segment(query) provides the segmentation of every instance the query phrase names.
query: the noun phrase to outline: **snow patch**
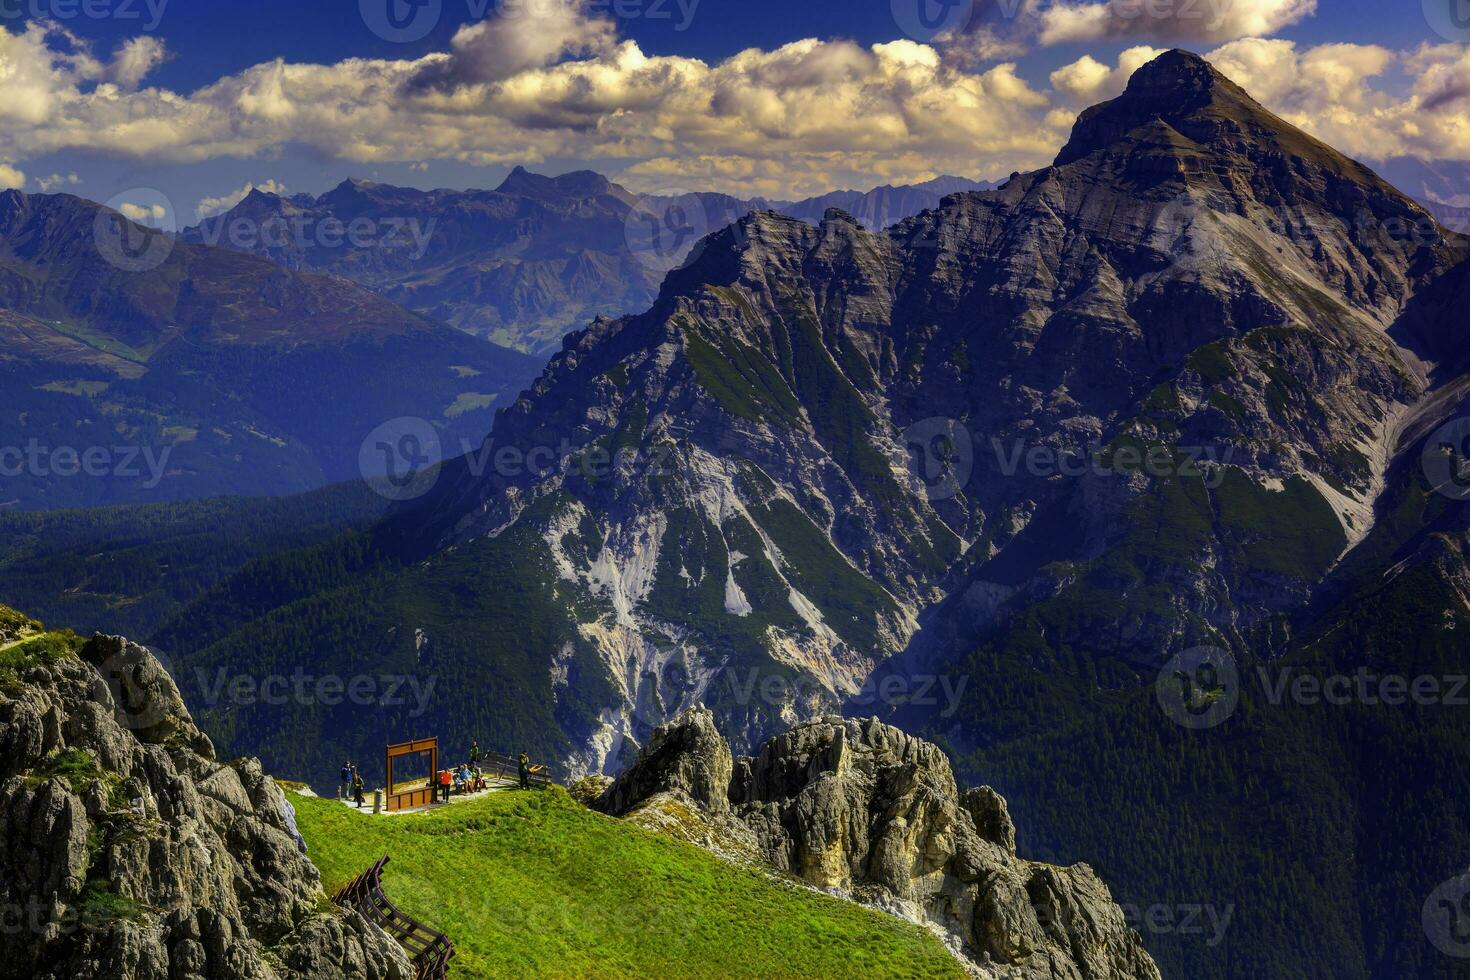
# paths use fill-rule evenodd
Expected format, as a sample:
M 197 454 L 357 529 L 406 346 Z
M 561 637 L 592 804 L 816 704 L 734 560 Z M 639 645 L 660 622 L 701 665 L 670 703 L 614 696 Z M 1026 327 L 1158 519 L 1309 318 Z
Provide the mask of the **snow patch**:
M 614 531 L 592 563 L 586 579 L 593 594 L 610 601 L 619 625 L 631 628 L 637 625 L 634 613 L 637 606 L 651 591 L 656 571 L 660 545 L 668 523 L 662 513 L 657 513 L 642 519 L 632 527 Z
M 742 618 L 748 616 L 753 612 L 753 608 L 735 579 L 733 572 L 734 562 L 732 561 L 728 570 L 725 591 L 724 608 L 727 613 Z

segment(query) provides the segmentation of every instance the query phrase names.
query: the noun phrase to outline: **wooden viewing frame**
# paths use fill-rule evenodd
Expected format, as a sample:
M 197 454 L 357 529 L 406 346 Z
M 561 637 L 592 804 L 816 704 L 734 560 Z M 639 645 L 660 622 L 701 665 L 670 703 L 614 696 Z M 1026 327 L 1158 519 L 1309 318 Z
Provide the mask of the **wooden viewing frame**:
M 437 759 L 438 753 L 437 737 L 431 737 L 388 746 L 386 750 L 386 807 L 389 812 L 433 804 L 436 797 L 438 769 Z M 423 787 L 401 791 L 394 790 L 394 760 L 404 756 L 421 754 L 428 753 L 430 761 L 430 773 L 427 784 Z

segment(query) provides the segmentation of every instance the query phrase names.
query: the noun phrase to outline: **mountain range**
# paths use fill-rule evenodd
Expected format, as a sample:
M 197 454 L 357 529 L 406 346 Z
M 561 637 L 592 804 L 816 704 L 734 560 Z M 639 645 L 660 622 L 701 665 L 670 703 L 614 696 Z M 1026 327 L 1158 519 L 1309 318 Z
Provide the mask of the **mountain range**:
M 284 196 L 255 188 L 235 206 L 182 232 L 186 241 L 218 245 L 267 257 L 289 268 L 325 272 L 348 278 L 405 306 L 519 350 L 546 355 L 559 348 L 562 337 L 597 315 L 620 315 L 644 309 L 655 298 L 664 274 L 682 261 L 701 238 L 755 209 L 774 209 L 815 223 L 830 205 L 844 207 L 875 230 L 937 205 L 946 194 L 994 186 L 958 177 L 940 177 L 921 184 L 835 192 L 793 203 L 704 192 L 639 196 L 590 170 L 546 177 L 517 166 L 495 190 L 420 190 L 350 179 L 325 194 Z
M 1379 169 L 1384 177 L 1425 206 L 1444 226 L 1462 233 L 1470 233 L 1470 165 L 1460 161 L 1438 160 L 1427 160 L 1411 157 L 1394 157 L 1385 161 Z
M 536 372 L 537 361 L 410 312 L 340 277 L 296 271 L 234 251 L 178 242 L 101 206 L 70 195 L 29 195 L 11 189 L 0 196 L 0 446 L 6 447 L 0 505 L 33 508 L 75 507 L 224 495 L 284 494 L 378 473 L 359 464 L 363 441 L 383 422 L 401 416 L 432 420 L 428 435 L 454 451 L 477 442 L 492 418 L 492 404 L 510 400 Z M 401 373 L 404 363 L 417 366 L 411 381 Z
M 524 748 L 566 773 L 619 771 L 682 709 L 702 704 L 738 755 L 815 713 L 876 714 L 941 743 L 965 780 L 993 785 L 1016 809 L 1028 852 L 1056 864 L 1088 859 L 1126 902 L 1230 910 L 1236 925 L 1213 946 L 1176 927 L 1144 931 L 1166 977 L 1451 976 L 1457 964 L 1430 947 L 1419 914 L 1437 885 L 1461 871 L 1470 822 L 1436 781 L 1470 759 L 1470 723 L 1449 703 L 1309 702 L 1292 678 L 1455 676 L 1470 632 L 1470 509 L 1463 503 L 1464 441 L 1442 426 L 1470 411 L 1470 351 L 1459 330 L 1470 285 L 1470 242 L 1368 168 L 1284 122 L 1198 56 L 1174 50 L 1138 70 L 1121 97 L 1083 112 L 1052 165 L 989 190 L 957 193 L 881 231 L 832 206 L 817 224 L 764 208 L 714 230 L 666 275 L 646 310 L 595 321 L 566 340 L 535 383 L 500 411 L 482 447 L 434 469 L 384 521 L 335 534 L 318 526 L 279 553 L 243 555 L 227 570 L 193 557 L 162 576 L 200 583 L 189 599 L 161 605 L 149 632 L 203 726 L 220 745 L 326 783 L 341 757 L 373 758 L 387 733 Z M 319 676 L 386 675 L 434 692 L 430 703 L 243 702 L 229 695 L 233 679 L 289 675 L 306 664 Z M 65 590 L 25 605 L 51 620 L 77 622 Z M 78 533 L 68 553 L 107 563 L 119 552 Z

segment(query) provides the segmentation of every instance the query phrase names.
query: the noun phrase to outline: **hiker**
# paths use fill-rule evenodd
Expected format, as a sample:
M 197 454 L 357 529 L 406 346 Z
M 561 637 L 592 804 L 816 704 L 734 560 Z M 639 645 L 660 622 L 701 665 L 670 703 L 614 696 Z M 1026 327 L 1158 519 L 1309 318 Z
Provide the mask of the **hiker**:
M 349 795 L 351 788 L 353 771 L 353 766 L 350 760 L 344 761 L 340 774 L 339 799 L 345 802 L 350 798 Z
M 469 765 L 473 767 L 477 766 L 480 756 L 480 749 L 477 740 L 472 740 L 472 745 L 470 753 Z
M 532 767 L 529 760 L 527 753 L 523 752 L 519 755 L 518 767 L 520 786 L 524 791 L 530 789 L 530 777 L 532 772 L 539 767 Z
M 358 808 L 364 807 L 364 782 L 359 771 L 354 767 L 352 771 L 352 780 L 351 784 L 355 801 Z
M 439 781 L 440 791 L 442 795 L 442 802 L 446 803 L 450 802 L 451 789 L 452 783 L 452 775 L 449 769 L 440 770 L 439 777 Z

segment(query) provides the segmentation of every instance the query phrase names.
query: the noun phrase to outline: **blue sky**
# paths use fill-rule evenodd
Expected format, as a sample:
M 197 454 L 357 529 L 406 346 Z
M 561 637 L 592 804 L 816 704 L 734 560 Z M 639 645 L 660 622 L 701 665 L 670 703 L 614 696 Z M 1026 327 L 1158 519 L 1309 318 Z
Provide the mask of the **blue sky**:
M 544 30 L 503 27 L 505 11 L 483 0 L 433 0 L 440 12 L 406 42 L 386 39 L 369 24 L 391 0 L 0 0 L 6 29 L 17 39 L 39 12 L 60 29 L 47 42 L 53 52 L 91 56 L 37 83 L 36 108 L 16 132 L 0 132 L 0 176 L 29 190 L 66 190 L 103 200 L 137 186 L 162 189 L 188 222 L 205 199 L 226 200 L 250 182 L 319 193 L 351 175 L 420 186 L 494 186 L 516 162 L 548 173 L 592 166 L 642 191 L 706 188 L 792 197 L 839 185 L 868 186 L 951 171 L 982 178 L 1044 163 L 1083 103 L 1117 94 L 1142 50 L 1182 46 L 1219 56 L 1267 105 L 1352 152 L 1470 157 L 1470 123 L 1453 97 L 1427 117 L 1420 107 L 1429 91 L 1470 89 L 1470 57 L 1431 27 L 1419 0 L 1389 4 L 1359 0 L 983 0 L 961 30 L 922 40 L 941 62 L 915 83 L 912 49 L 874 48 L 905 37 L 898 9 L 921 0 L 596 0 Z M 1105 31 L 1057 32 L 1002 13 L 1028 3 L 1039 18 L 1054 5 L 1097 11 L 1130 3 L 1143 5 Z M 1196 5 L 1204 11 L 1231 9 L 1243 27 L 1214 32 L 1178 17 Z M 566 48 L 520 58 L 518 49 L 565 32 Z M 144 68 L 130 73 L 113 53 L 142 36 L 151 44 L 132 49 Z M 822 119 L 827 112 L 871 117 L 869 133 Z M 349 59 L 366 59 L 394 80 L 356 78 Z M 760 64 L 734 71 L 726 61 L 747 48 L 760 52 Z M 776 54 L 783 46 L 809 37 L 822 43 L 797 57 Z M 311 79 L 269 68 L 278 59 L 288 66 L 324 66 Z M 606 91 L 583 91 L 589 84 L 591 65 L 607 66 Z M 0 65 L 25 53 L 12 41 L 0 50 Z M 117 98 L 97 99 L 100 86 L 122 80 Z M 628 41 L 650 65 L 628 66 Z M 568 4 L 576 0 L 498 0 L 503 3 Z M 789 100 L 789 134 L 776 104 Z M 696 59 L 697 79 L 674 59 Z M 992 35 L 1003 44 L 982 48 L 974 39 Z M 87 129 L 112 136 L 93 146 Z M 327 105 L 351 125 L 321 115 Z

